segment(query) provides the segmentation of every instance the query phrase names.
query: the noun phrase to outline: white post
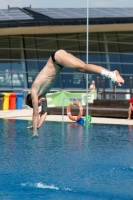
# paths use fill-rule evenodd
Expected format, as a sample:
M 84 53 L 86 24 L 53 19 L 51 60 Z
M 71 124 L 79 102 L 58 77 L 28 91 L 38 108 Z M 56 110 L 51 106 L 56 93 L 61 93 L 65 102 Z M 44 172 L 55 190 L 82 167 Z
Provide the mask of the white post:
M 88 48 L 89 42 L 88 44 L 89 36 L 89 0 L 87 0 L 87 21 L 86 36 L 86 64 L 88 64 Z M 88 74 L 86 74 L 86 127 L 88 127 Z
M 22 38 L 20 38 L 20 44 L 21 52 L 22 66 L 23 74 L 19 74 L 22 75 L 24 84 L 24 88 L 27 88 L 28 85 L 26 77 L 28 75 L 25 73 L 26 69 L 24 58 L 24 52 L 23 47 L 24 49 L 23 44 Z

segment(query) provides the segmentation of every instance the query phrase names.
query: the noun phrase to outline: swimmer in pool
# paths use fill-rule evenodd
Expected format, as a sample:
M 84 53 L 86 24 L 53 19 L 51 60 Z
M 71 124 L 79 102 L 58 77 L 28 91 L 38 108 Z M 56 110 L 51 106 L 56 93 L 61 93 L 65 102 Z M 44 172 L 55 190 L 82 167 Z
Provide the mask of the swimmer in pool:
M 40 71 L 32 85 L 31 90 L 31 94 L 29 94 L 26 98 L 26 104 L 33 108 L 33 117 L 32 115 L 33 122 L 33 126 L 27 128 L 32 129 L 33 129 L 33 136 L 38 136 L 37 127 L 38 129 L 46 118 L 47 113 L 43 108 L 40 116 L 40 120 L 38 120 L 38 105 L 43 104 L 44 99 L 46 102 L 46 95 L 50 90 L 54 84 L 57 78 L 63 67 L 69 68 L 80 72 L 87 73 L 93 73 L 100 74 L 104 77 L 106 77 L 110 79 L 119 86 L 124 83 L 124 79 L 120 76 L 119 72 L 116 70 L 112 72 L 100 66 L 98 66 L 91 64 L 86 64 L 81 60 L 69 53 L 64 50 L 58 50 L 52 54 L 47 62 L 45 67 Z

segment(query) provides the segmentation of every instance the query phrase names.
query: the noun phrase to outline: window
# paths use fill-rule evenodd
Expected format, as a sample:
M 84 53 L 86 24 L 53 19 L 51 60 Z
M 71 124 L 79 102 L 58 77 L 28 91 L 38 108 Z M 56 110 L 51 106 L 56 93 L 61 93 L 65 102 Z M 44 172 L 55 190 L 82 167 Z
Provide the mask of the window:
M 39 71 L 41 71 L 44 66 L 46 65 L 47 61 L 52 53 L 58 49 L 57 44 L 57 39 L 55 34 L 50 34 L 52 35 L 36 35 L 36 41 L 37 55 L 39 67 Z
M 10 74 L 11 70 L 10 57 L 9 42 L 9 37 L 7 36 L 1 36 L 0 39 L 0 87 L 11 87 L 11 82 L 9 82 L 8 78 Z
M 76 55 L 80 54 L 79 53 L 79 49 L 78 40 L 77 34 L 73 34 L 73 33 L 71 34 L 58 34 L 58 37 L 57 35 L 59 49 L 65 49 L 65 50 L 75 54 Z
M 22 88 L 27 86 L 26 82 L 25 81 L 26 77 L 24 71 L 25 73 L 25 66 L 24 57 L 23 48 L 22 37 L 14 36 L 10 36 L 10 46 L 11 52 L 10 50 L 11 54 L 11 70 L 12 68 L 11 75 L 12 77 L 11 78 L 13 87 L 20 87 Z
M 26 63 L 27 73 L 28 87 L 32 87 L 31 86 L 37 75 L 39 70 L 38 69 L 37 51 L 36 50 L 35 39 L 33 35 L 30 36 L 29 34 L 28 36 L 24 36 L 24 43 L 25 53 Z
M 86 61 L 86 33 L 80 33 L 78 34 L 79 44 L 79 48 L 81 53 L 80 54 L 81 58 L 85 63 Z

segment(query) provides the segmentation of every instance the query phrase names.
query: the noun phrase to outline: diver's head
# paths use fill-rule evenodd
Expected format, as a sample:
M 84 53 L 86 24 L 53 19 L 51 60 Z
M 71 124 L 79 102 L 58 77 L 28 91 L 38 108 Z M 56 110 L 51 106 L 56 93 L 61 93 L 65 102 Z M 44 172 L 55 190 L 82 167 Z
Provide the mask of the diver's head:
M 31 96 L 31 94 L 28 94 L 26 97 L 25 101 L 26 105 L 31 106 L 29 107 L 33 108 Z
M 31 94 L 28 94 L 26 97 L 25 101 L 26 105 L 31 106 L 29 107 L 33 108 L 31 96 Z M 39 97 L 38 100 L 38 107 L 43 105 L 44 100 L 46 100 L 46 97 Z

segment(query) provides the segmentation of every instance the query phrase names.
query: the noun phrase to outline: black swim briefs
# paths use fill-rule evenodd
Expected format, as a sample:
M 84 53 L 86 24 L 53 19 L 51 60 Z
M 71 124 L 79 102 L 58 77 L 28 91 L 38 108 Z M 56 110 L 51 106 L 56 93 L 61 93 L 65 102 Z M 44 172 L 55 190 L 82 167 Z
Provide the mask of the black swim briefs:
M 62 64 L 57 63 L 54 56 L 55 56 L 56 51 L 52 53 L 51 56 L 53 62 L 57 65 L 63 68 L 65 66 L 60 65 Z

